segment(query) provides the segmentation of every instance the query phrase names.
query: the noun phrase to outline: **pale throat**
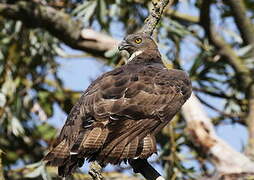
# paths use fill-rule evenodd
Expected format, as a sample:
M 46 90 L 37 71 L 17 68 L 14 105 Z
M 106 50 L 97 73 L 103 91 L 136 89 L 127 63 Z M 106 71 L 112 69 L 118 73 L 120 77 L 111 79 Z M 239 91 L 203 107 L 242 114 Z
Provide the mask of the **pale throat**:
M 136 57 L 143 53 L 143 51 L 141 50 L 137 50 L 139 51 L 136 51 L 127 59 L 126 63 L 127 63 L 131 61 Z

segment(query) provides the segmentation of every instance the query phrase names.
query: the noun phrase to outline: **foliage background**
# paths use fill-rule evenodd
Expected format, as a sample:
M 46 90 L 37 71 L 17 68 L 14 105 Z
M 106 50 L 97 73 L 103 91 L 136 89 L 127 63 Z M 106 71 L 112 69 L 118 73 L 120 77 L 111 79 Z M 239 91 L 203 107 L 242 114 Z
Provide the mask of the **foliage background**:
M 111 38 L 120 40 L 127 34 L 135 32 L 140 29 L 152 6 L 151 0 L 93 0 L 87 1 L 47 0 L 37 1 L 1 0 L 0 5 L 0 149 L 1 162 L 0 166 L 4 167 L 0 174 L 7 179 L 22 179 L 29 178 L 46 179 L 55 178 L 55 169 L 47 168 L 40 161 L 53 141 L 63 121 L 59 121 L 58 111 L 62 111 L 67 114 L 87 84 L 81 88 L 72 84 L 68 85 L 68 81 L 74 81 L 82 83 L 89 78 L 94 71 L 103 72 L 109 70 L 111 66 L 118 66 L 123 63 L 122 59 L 116 52 L 115 45 L 119 42 Z M 155 37 L 158 41 L 160 50 L 166 63 L 170 66 L 187 71 L 192 79 L 195 94 L 205 107 L 213 123 L 217 127 L 223 128 L 225 124 L 236 125 L 238 132 L 230 132 L 229 144 L 238 141 L 238 151 L 245 153 L 249 159 L 253 159 L 254 141 L 254 89 L 253 85 L 254 63 L 254 54 L 253 49 L 254 39 L 253 14 L 254 2 L 250 0 L 238 1 L 230 0 L 224 1 L 180 0 L 175 2 L 171 7 L 166 9 L 163 17 L 157 29 Z M 186 129 L 186 119 L 179 113 L 172 123 L 161 132 L 158 137 L 159 155 L 152 158 L 153 164 L 169 179 L 197 179 L 201 177 L 210 177 L 216 174 L 216 164 L 211 163 L 211 159 L 205 148 L 196 144 Z M 63 65 L 75 64 L 77 58 L 83 64 L 99 61 L 91 64 L 98 67 L 72 66 L 83 73 L 78 76 L 71 77 L 61 74 L 61 69 Z M 119 172 L 119 176 L 126 172 L 127 166 L 108 168 L 112 173 Z M 244 143 L 239 142 L 243 132 L 249 135 L 243 139 Z M 79 53 L 69 48 L 83 50 Z

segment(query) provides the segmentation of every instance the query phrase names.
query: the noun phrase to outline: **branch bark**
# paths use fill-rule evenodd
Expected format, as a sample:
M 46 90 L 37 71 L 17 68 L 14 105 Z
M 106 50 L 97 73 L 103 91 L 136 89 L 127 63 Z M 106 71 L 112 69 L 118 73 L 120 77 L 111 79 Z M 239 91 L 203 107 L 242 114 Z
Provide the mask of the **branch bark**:
M 54 36 L 56 37 L 67 45 L 75 49 L 82 50 L 92 54 L 97 57 L 105 57 L 104 54 L 109 48 L 116 47 L 119 41 L 114 41 L 108 36 L 104 34 L 100 33 L 87 29 L 83 29 L 81 22 L 77 20 L 73 20 L 71 16 L 61 11 L 59 11 L 51 7 L 47 6 L 31 1 L 20 1 L 14 4 L 8 4 L 0 3 L 0 15 L 10 19 L 22 21 L 25 25 L 31 28 L 41 28 L 46 30 Z
M 88 172 L 93 179 L 94 180 L 102 180 L 104 179 L 102 175 L 102 167 L 95 161 L 90 163 L 90 167 L 89 172 Z
M 165 16 L 169 16 L 173 19 L 183 22 L 197 24 L 199 21 L 199 17 L 186 14 L 180 12 L 172 9 L 170 9 L 169 8 L 165 10 Z
M 254 163 L 249 159 L 241 153 L 234 150 L 225 142 L 217 136 L 212 123 L 205 112 L 200 102 L 196 96 L 193 93 L 190 98 L 184 105 L 182 108 L 182 114 L 187 124 L 187 131 L 190 135 L 192 141 L 199 147 L 208 155 L 215 166 L 218 172 L 221 176 L 225 175 L 234 174 L 249 173 L 254 174 Z
M 145 23 L 142 29 L 142 32 L 150 35 L 151 37 L 153 33 L 153 32 L 161 18 L 161 16 L 165 7 L 170 4 L 172 4 L 173 0 L 163 0 L 156 2 L 154 1 L 152 2 L 154 7 L 148 17 L 145 21 Z
M 253 160 L 254 160 L 254 86 L 252 82 L 249 92 L 248 103 L 248 114 L 246 118 L 246 121 L 248 128 L 249 135 L 248 144 L 245 150 L 246 154 Z

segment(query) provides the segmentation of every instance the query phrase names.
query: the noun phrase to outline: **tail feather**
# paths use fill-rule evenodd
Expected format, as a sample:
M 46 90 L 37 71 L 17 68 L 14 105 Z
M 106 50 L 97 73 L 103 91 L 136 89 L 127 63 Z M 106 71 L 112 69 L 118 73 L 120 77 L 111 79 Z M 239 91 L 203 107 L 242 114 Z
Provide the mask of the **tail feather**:
M 157 151 L 156 148 L 156 143 L 155 138 L 154 136 L 149 134 L 142 140 L 142 138 L 138 137 L 134 138 L 131 142 L 126 145 L 124 150 L 122 154 L 120 159 L 122 160 L 125 159 L 138 157 L 141 158 L 148 158 L 149 156 Z
M 157 151 L 156 147 L 156 143 L 155 138 L 153 135 L 147 135 L 143 140 L 143 149 L 139 156 L 139 158 L 146 158 L 150 156 L 151 154 L 156 152 Z
M 125 158 L 134 158 L 136 155 L 139 143 L 139 138 L 138 136 L 136 137 L 128 144 L 128 148 L 125 149 L 125 151 L 127 155 Z
M 83 143 L 81 144 L 82 148 L 87 149 L 97 149 L 101 147 L 105 141 L 107 137 L 108 133 L 108 130 L 107 129 L 103 129 L 99 127 L 97 127 L 91 130 L 91 131 L 85 140 L 85 141 L 81 142 Z
M 105 142 L 109 132 L 108 129 L 99 127 L 95 127 L 94 129 L 81 133 L 80 134 L 77 140 L 74 144 L 71 149 L 71 152 L 76 153 L 84 152 L 81 154 L 85 154 L 89 155 L 91 153 L 95 153 L 93 152 L 98 151 L 99 147 L 100 149 L 104 143 Z
M 127 126 L 121 126 L 121 128 L 113 127 L 115 128 L 108 128 L 101 126 L 93 127 L 93 129 L 87 129 L 84 131 L 80 131 L 78 136 L 73 144 L 69 145 L 71 140 L 64 139 L 49 152 L 44 159 L 49 165 L 58 166 L 59 175 L 64 177 L 72 173 L 78 166 L 82 165 L 85 158 L 91 161 L 96 160 L 100 163 L 104 164 L 108 163 L 115 164 L 122 162 L 120 161 L 138 157 L 141 158 L 145 158 L 149 157 L 152 153 L 156 152 L 156 144 L 154 135 L 150 133 L 154 127 L 157 127 L 160 122 L 150 119 L 139 121 L 132 121 L 128 120 L 122 124 Z
M 66 140 L 63 140 L 46 155 L 43 160 L 48 162 L 46 163 L 53 166 L 58 166 L 63 164 L 66 159 L 67 157 L 68 159 L 69 153 L 69 147 L 67 143 L 66 144 Z
M 155 141 L 151 140 L 150 139 L 150 135 L 148 139 L 143 142 L 141 142 L 143 138 L 147 136 L 148 132 L 150 131 L 152 127 L 156 127 L 157 122 L 153 120 L 149 121 L 150 120 L 147 120 L 145 125 L 142 121 L 137 121 L 129 127 L 127 127 L 125 131 L 121 131 L 123 132 L 120 136 L 116 137 L 107 144 L 104 146 L 95 159 L 103 163 L 110 163 L 115 164 L 119 163 L 122 159 L 126 159 L 138 157 L 140 156 L 142 152 L 143 152 L 142 157 L 146 157 L 154 152 L 156 152 L 156 147 L 154 148 Z M 144 142 L 146 143 L 148 147 L 144 147 L 147 149 L 143 151 L 143 149 L 142 144 L 144 144 Z M 149 143 L 150 141 L 153 142 L 154 143 Z M 124 141 L 127 140 L 127 143 Z
M 82 146 L 81 145 L 85 142 L 88 135 L 90 134 L 91 130 L 87 130 L 85 131 L 80 131 L 77 139 L 71 147 L 71 152 L 76 153 L 80 152 Z
M 128 142 L 128 138 L 127 138 L 125 139 L 121 142 L 121 143 L 116 146 L 110 154 L 109 156 L 112 157 L 114 157 L 115 161 L 114 159 L 114 162 L 110 162 L 113 164 L 118 163 L 120 161 L 121 157 L 122 154 Z
M 76 169 L 77 168 L 83 165 L 84 161 L 84 158 L 79 158 L 78 155 L 72 155 L 70 156 L 66 159 L 66 160 L 64 164 L 58 167 L 58 172 L 59 176 L 64 177 L 66 177 L 75 171 Z
M 130 127 L 127 131 L 118 137 L 117 137 L 111 141 L 107 144 L 106 144 L 105 148 L 104 146 L 101 152 L 100 151 L 100 156 L 103 157 L 107 157 L 117 145 L 121 143 L 124 139 L 128 138 L 130 142 L 133 139 L 129 136 L 134 136 L 134 137 L 141 133 L 143 131 L 144 131 L 142 127 L 142 124 L 138 122 L 137 122 L 135 126 Z
M 113 148 L 113 149 L 103 162 L 103 163 L 107 163 L 116 164 L 120 162 L 121 155 L 124 150 L 127 143 L 128 143 L 128 139 L 127 138 L 125 139 L 118 144 L 118 145 Z

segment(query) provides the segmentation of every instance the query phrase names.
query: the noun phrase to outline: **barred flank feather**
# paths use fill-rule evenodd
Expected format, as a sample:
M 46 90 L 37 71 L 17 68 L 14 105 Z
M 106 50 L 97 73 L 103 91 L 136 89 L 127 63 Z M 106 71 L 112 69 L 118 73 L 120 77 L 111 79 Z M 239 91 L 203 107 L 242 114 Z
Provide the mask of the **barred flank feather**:
M 57 166 L 62 165 L 66 159 L 67 157 L 68 159 L 69 153 L 69 148 L 66 142 L 66 140 L 63 140 L 46 155 L 43 160 L 46 161 L 48 161 L 48 165 Z
M 88 131 L 84 131 L 80 133 L 78 138 L 74 144 L 71 148 L 71 152 L 73 153 L 86 152 L 86 154 L 89 154 L 89 152 L 94 152 L 101 148 L 105 141 L 107 137 L 109 132 L 108 129 L 99 127 L 97 127 L 93 129 Z
M 139 142 L 140 141 L 138 136 L 136 137 L 129 143 L 130 145 L 128 148 L 128 156 L 125 158 L 133 158 L 137 155 L 136 154 Z
M 114 148 L 110 153 L 110 155 L 108 157 L 111 159 L 113 159 L 109 161 L 111 162 L 109 163 L 116 164 L 120 161 L 121 155 L 124 150 L 126 145 L 128 142 L 128 138 L 127 138 L 122 141 L 115 147 Z
M 95 127 L 97 128 L 92 129 L 88 136 L 82 141 L 81 145 L 84 150 L 89 149 L 97 150 L 98 149 L 103 145 L 107 137 L 108 133 L 108 129 L 103 129 L 99 127 Z
M 143 144 L 144 146 L 143 138 L 147 135 L 148 131 L 154 127 L 158 124 L 158 121 L 151 120 L 147 119 L 149 120 L 144 121 L 146 120 L 135 121 L 135 123 L 132 123 L 132 126 L 127 127 L 121 134 L 120 136 L 114 137 L 114 139 L 110 139 L 109 143 L 104 146 L 99 154 L 94 159 L 102 163 L 109 163 L 116 164 L 120 162 L 121 160 L 126 159 L 132 158 L 139 157 L 143 151 Z M 155 149 L 153 145 L 151 145 L 150 150 L 148 146 L 145 150 L 150 152 L 150 156 L 153 152 L 148 151 L 151 150 L 156 151 L 156 147 Z M 150 140 L 153 144 L 153 141 L 152 139 L 149 135 L 149 140 L 145 141 L 147 145 Z M 145 153 L 149 154 L 148 152 Z
M 156 148 L 156 144 L 155 137 L 152 135 L 147 135 L 143 140 L 143 149 L 140 155 L 138 156 L 141 158 L 145 158 L 149 157 L 149 156 L 157 151 Z

